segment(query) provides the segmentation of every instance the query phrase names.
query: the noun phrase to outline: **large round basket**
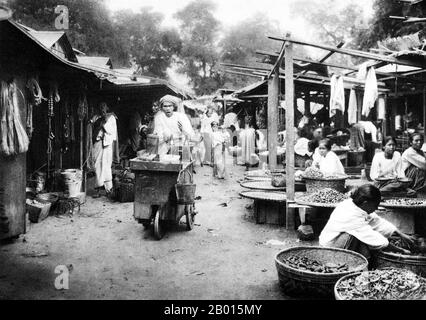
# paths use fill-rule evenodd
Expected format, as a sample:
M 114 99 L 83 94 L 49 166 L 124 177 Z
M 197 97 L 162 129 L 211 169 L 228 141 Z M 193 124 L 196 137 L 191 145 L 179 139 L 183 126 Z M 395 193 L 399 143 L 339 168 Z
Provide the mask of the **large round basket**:
M 381 269 L 386 267 L 399 268 L 409 270 L 423 277 L 426 277 L 426 256 L 418 255 L 419 256 L 411 255 L 405 255 L 397 253 L 387 252 L 380 251 L 377 256 L 377 268 Z
M 286 249 L 278 253 L 275 258 L 275 262 L 278 274 L 280 285 L 284 292 L 289 296 L 298 297 L 302 296 L 308 298 L 332 298 L 335 283 L 343 276 L 356 272 L 367 270 L 368 262 L 366 258 L 355 252 L 343 249 L 320 247 L 293 247 L 295 248 Z M 330 263 L 341 264 L 345 263 L 349 269 L 348 271 L 333 273 L 322 273 L 296 269 L 284 263 L 283 260 L 291 256 L 304 256 L 305 257 L 316 260 L 323 264 Z
M 306 189 L 307 193 L 314 193 L 325 188 L 330 188 L 342 193 L 346 192 L 345 191 L 345 185 L 347 177 L 348 176 L 341 176 L 343 177 L 336 178 L 332 178 L 328 179 L 324 178 L 315 178 L 303 177 L 306 183 Z
M 351 278 L 355 278 L 362 274 L 360 273 L 362 272 L 358 272 L 350 274 L 344 276 L 337 281 L 334 287 L 334 293 L 335 299 L 341 301 L 347 300 L 349 299 L 345 299 L 339 292 L 338 289 L 341 283 Z M 420 279 L 421 283 L 422 285 L 422 282 L 424 286 L 424 279 Z M 382 270 L 385 269 L 390 269 L 387 267 L 385 268 L 377 268 Z M 390 268 L 393 269 L 395 269 L 395 267 Z M 408 272 L 411 272 L 409 269 Z M 398 268 L 396 269 L 400 269 L 402 268 Z

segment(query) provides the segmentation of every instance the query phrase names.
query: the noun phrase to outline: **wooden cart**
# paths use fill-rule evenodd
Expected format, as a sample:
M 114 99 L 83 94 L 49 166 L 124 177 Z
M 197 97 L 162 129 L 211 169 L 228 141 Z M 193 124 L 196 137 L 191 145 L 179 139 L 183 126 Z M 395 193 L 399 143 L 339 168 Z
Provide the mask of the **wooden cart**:
M 193 229 L 195 212 L 195 208 L 193 203 L 188 203 L 182 204 L 178 202 L 175 188 L 178 178 L 180 183 L 192 183 L 193 169 L 193 162 L 183 163 L 167 163 L 155 161 L 145 161 L 134 159 L 130 161 L 130 168 L 135 174 L 135 189 L 134 216 L 137 221 L 147 228 L 153 221 L 154 229 L 154 235 L 159 241 L 164 236 L 166 227 L 171 224 L 175 224 L 179 222 L 184 215 L 186 218 L 186 227 L 188 231 Z

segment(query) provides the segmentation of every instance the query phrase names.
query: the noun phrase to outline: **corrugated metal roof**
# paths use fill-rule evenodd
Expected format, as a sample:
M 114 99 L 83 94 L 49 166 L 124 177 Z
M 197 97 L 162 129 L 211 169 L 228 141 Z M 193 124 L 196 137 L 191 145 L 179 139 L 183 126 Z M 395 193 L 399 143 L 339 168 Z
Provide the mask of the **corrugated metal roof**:
M 79 63 L 87 65 L 92 66 L 104 67 L 112 69 L 112 63 L 110 58 L 108 57 L 85 56 L 84 56 L 77 56 L 77 59 Z
M 45 46 L 50 49 L 55 43 L 59 41 L 59 40 L 65 33 L 62 31 L 29 31 L 33 36 Z

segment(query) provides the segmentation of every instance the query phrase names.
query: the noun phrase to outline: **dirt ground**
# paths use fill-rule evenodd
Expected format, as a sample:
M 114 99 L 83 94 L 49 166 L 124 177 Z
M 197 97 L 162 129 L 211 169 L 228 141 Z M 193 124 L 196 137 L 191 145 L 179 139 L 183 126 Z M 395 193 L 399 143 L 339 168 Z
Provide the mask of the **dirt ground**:
M 194 230 L 185 231 L 184 219 L 160 241 L 153 239 L 152 228 L 146 229 L 133 218 L 133 203 L 114 203 L 104 197 L 97 199 L 88 196 L 79 214 L 69 217 L 49 217 L 40 223 L 27 225 L 27 233 L 11 243 L 0 245 L 0 299 L 214 299 L 289 299 L 280 290 L 274 260 L 275 253 L 286 247 L 298 245 L 295 231 L 288 231 L 283 227 L 268 225 L 258 225 L 254 223 L 251 210 L 245 207 L 253 202 L 239 197 L 238 192 L 242 189 L 237 181 L 243 177 L 244 167 L 228 163 L 229 180 L 214 180 L 211 167 L 196 168 L 197 195 L 202 197 L 196 204 L 199 213 L 196 217 Z M 55 268 L 59 265 L 66 265 L 70 271 L 68 290 L 56 290 L 55 285 Z M 272 239 L 282 241 L 282 245 L 266 245 L 267 241 Z M 229 203 L 227 207 L 219 206 L 225 202 Z

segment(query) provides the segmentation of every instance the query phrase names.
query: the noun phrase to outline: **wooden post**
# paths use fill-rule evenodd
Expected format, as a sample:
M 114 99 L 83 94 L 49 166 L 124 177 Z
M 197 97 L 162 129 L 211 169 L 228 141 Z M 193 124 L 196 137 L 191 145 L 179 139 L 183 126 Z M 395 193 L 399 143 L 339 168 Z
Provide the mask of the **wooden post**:
M 277 146 L 278 132 L 277 127 L 279 96 L 279 87 L 280 81 L 278 68 L 272 77 L 268 80 L 268 120 L 267 122 L 268 130 L 267 134 L 268 150 L 269 169 L 272 170 L 276 168 L 277 164 Z
M 426 133 L 426 88 L 424 85 L 423 90 L 423 125 L 424 131 L 423 135 L 424 134 Z
M 383 140 L 388 134 L 388 112 L 387 107 L 388 97 L 389 96 L 385 95 L 383 97 L 385 105 L 385 116 L 382 125 L 382 132 Z
M 294 81 L 293 58 L 293 44 L 289 42 L 286 42 L 284 47 L 285 53 L 285 72 L 286 76 L 285 83 L 286 118 L 286 201 L 286 229 L 294 229 L 295 224 L 294 211 L 289 205 L 294 202 L 295 192 L 295 164 L 294 143 L 295 139 L 294 124 Z

